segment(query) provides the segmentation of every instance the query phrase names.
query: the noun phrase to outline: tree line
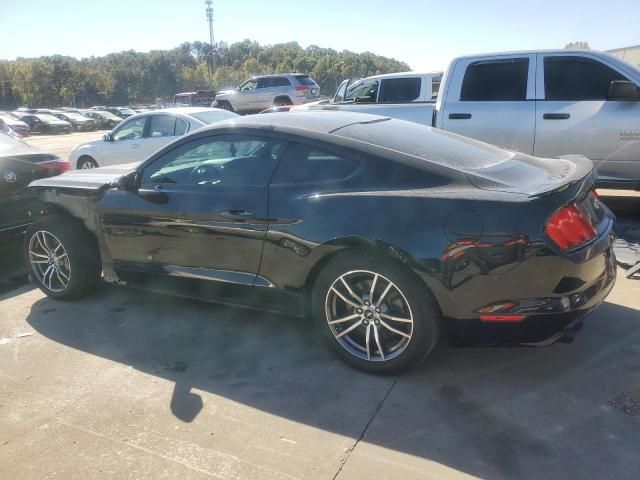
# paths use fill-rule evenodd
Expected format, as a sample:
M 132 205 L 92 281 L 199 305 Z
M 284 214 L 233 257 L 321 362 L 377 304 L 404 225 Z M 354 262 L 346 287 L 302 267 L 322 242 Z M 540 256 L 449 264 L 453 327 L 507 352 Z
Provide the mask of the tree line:
M 320 86 L 323 94 L 331 96 L 343 79 L 409 70 L 407 63 L 369 53 L 357 53 L 310 46 L 304 49 L 296 42 L 267 46 L 263 46 L 254 41 L 247 40 L 233 44 L 219 43 L 214 46 L 201 42 L 187 42 L 174 49 L 153 51 L 146 53 L 127 51 L 107 55 L 80 59 L 58 55 L 35 58 L 20 58 L 10 61 L 0 59 L 0 109 L 12 109 L 22 106 L 45 107 L 68 106 L 88 107 L 94 105 L 128 105 L 152 103 L 158 97 L 171 97 L 178 92 L 210 89 L 219 90 L 237 86 L 242 80 L 257 74 L 294 72 L 306 73 L 312 76 Z

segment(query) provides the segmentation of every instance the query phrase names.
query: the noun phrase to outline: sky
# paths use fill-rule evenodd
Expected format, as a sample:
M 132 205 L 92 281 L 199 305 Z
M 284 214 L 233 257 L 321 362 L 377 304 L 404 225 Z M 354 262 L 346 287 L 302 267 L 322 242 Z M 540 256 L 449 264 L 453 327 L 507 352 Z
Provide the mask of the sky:
M 296 41 L 304 47 L 311 45 L 358 52 L 368 51 L 407 62 L 414 71 L 444 70 L 454 56 L 508 50 L 560 48 L 573 41 L 587 41 L 593 49 L 603 50 L 640 44 L 640 10 L 638 1 L 565 0 L 517 1 L 491 0 L 475 1 L 439 0 L 214 0 L 214 32 L 216 41 L 234 42 L 249 39 L 268 44 Z M 144 51 L 173 48 L 186 41 L 208 41 L 208 27 L 206 22 L 204 0 L 109 0 L 101 2 L 89 0 L 0 0 L 0 60 L 58 54 L 82 58 L 126 50 Z

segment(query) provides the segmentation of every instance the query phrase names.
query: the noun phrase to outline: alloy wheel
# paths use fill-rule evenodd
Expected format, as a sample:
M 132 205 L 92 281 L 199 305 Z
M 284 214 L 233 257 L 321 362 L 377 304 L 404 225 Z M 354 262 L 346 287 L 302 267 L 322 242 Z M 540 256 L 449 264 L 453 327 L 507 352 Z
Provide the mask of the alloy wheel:
M 80 169 L 94 169 L 95 167 L 95 165 L 90 161 L 83 161 L 85 162 L 81 163 Z
M 62 292 L 68 287 L 71 277 L 71 267 L 68 255 L 64 247 L 58 238 L 48 231 L 41 230 L 34 233 L 30 239 L 29 244 L 28 257 L 33 271 L 39 282 L 50 291 L 55 292 Z
M 325 301 L 326 320 L 334 337 L 341 346 L 354 356 L 369 361 L 387 361 L 400 355 L 410 343 L 413 332 L 413 312 L 403 292 L 391 281 L 379 273 L 363 270 L 356 270 L 345 273 L 336 279 L 328 290 Z

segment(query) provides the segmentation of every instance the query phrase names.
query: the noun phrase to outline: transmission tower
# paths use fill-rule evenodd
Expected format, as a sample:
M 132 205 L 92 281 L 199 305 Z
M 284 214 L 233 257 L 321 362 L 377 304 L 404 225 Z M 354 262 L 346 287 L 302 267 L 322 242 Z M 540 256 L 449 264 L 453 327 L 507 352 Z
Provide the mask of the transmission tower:
M 206 12 L 206 16 L 209 26 L 210 43 L 213 48 L 214 45 L 213 21 L 213 4 L 212 0 L 205 0 Z

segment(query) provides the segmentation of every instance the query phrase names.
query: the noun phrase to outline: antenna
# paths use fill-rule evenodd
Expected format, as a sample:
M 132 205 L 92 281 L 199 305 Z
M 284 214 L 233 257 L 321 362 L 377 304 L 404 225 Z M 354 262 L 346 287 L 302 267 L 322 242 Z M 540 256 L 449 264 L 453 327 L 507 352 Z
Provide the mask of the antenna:
M 213 48 L 214 44 L 213 21 L 213 4 L 212 0 L 205 0 L 206 12 L 206 17 L 209 25 L 209 29 L 210 43 Z

